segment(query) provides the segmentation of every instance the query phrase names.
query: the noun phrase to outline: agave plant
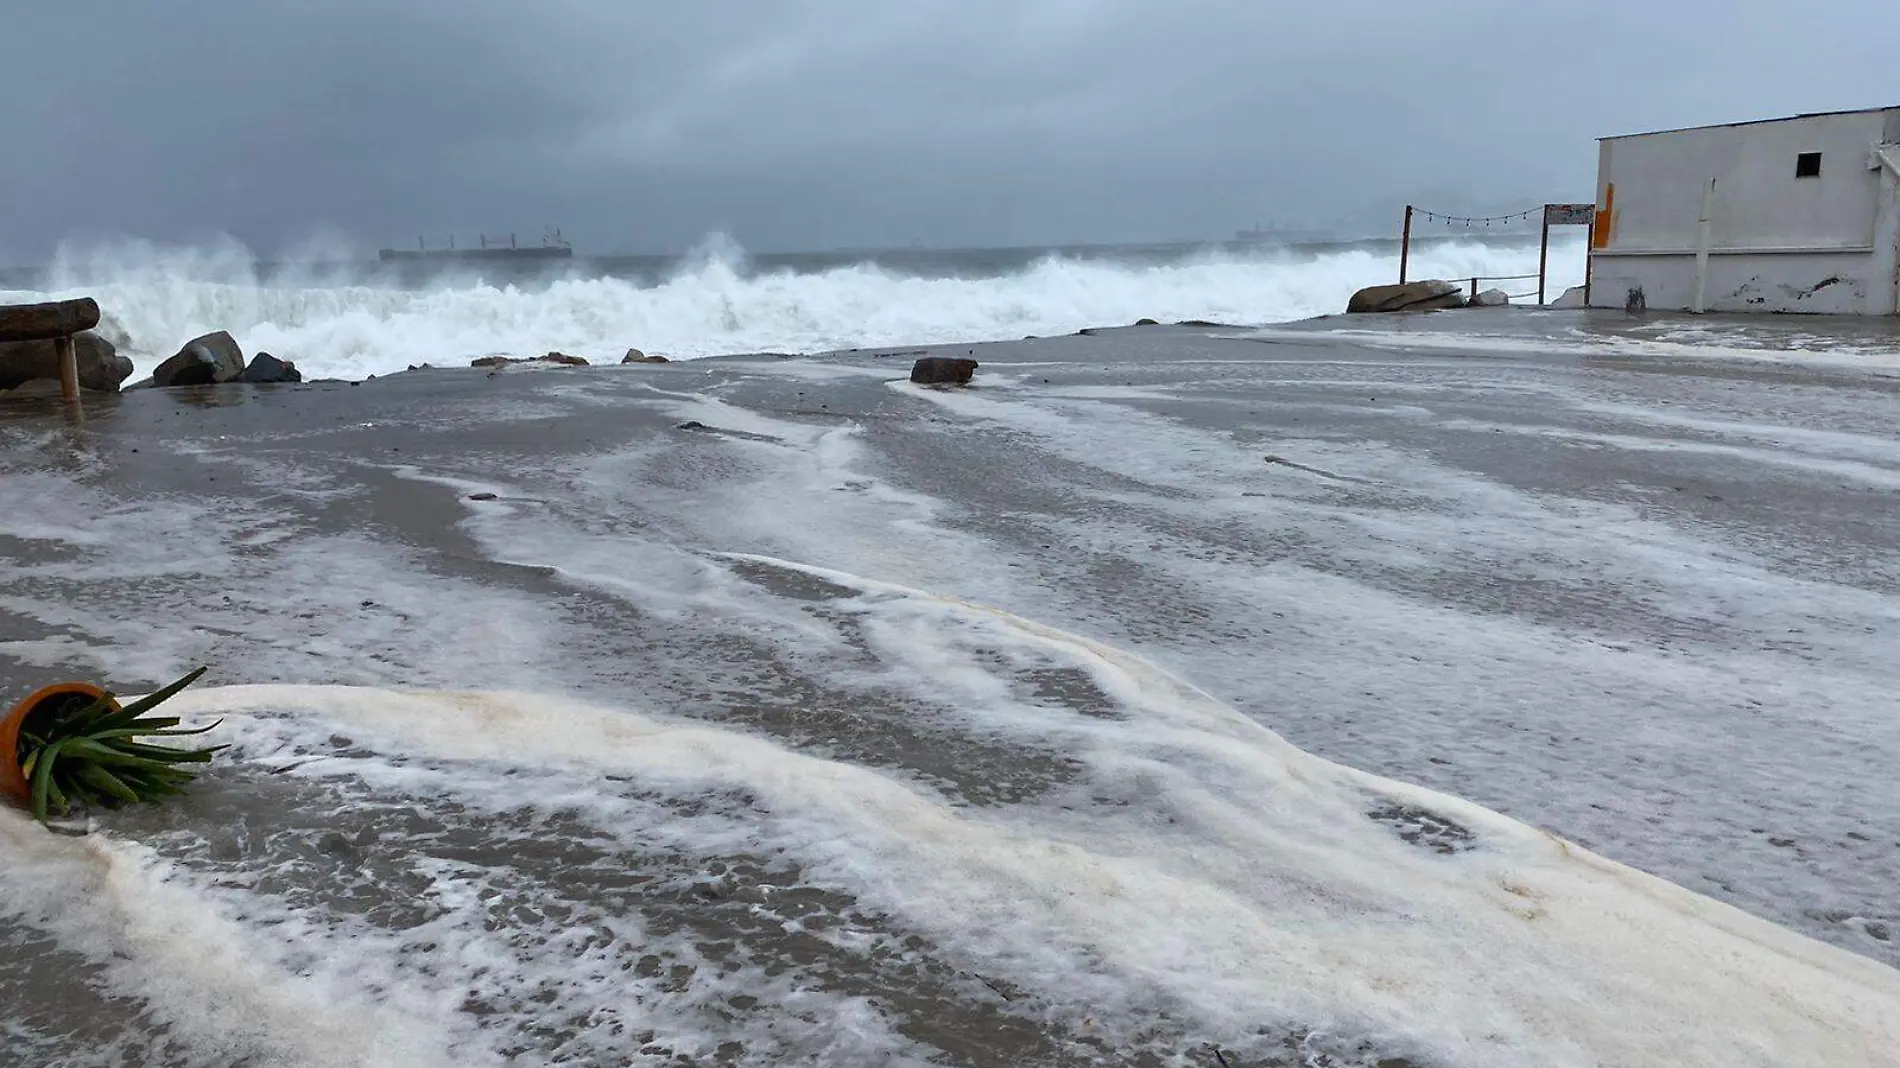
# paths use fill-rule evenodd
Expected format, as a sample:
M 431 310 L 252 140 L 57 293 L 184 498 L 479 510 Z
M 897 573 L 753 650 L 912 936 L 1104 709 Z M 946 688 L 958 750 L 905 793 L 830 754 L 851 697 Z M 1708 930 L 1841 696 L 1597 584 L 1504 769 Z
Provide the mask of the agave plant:
M 145 716 L 149 712 L 197 680 L 207 669 L 201 668 L 138 701 L 121 708 L 110 693 L 89 701 L 77 694 L 62 703 L 45 706 L 20 724 L 16 755 L 23 776 L 30 785 L 30 803 L 33 816 L 44 824 L 52 813 L 67 814 L 75 804 L 113 808 L 126 803 L 148 802 L 180 793 L 196 774 L 185 765 L 204 764 L 225 745 L 186 750 L 144 743 L 141 739 L 202 735 L 220 724 L 182 730 L 179 718 Z

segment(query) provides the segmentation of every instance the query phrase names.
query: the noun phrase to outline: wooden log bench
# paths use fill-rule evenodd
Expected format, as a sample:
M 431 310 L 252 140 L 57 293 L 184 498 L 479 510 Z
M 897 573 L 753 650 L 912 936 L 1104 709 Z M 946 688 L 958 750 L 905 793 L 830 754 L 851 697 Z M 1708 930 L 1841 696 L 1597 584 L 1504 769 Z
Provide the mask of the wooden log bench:
M 0 305 L 0 343 L 11 342 L 53 341 L 58 355 L 62 396 L 68 404 L 77 405 L 80 401 L 77 356 L 73 338 L 77 334 L 98 327 L 101 315 L 97 302 L 90 297 L 30 305 Z

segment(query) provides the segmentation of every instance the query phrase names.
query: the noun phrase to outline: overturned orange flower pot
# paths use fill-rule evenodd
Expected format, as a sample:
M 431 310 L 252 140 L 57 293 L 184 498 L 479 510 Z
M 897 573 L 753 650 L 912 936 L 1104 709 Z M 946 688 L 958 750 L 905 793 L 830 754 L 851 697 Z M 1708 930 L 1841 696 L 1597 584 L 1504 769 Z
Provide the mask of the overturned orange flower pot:
M 218 725 L 187 729 L 174 717 L 145 715 L 206 673 L 201 667 L 168 686 L 123 706 L 113 695 L 91 684 L 70 682 L 41 689 L 16 705 L 0 724 L 0 793 L 24 803 L 43 824 L 52 816 L 150 801 L 181 793 L 196 775 L 187 765 L 205 764 L 224 746 L 187 749 L 155 744 L 151 740 L 202 735 Z
M 23 771 L 18 750 L 21 729 L 30 718 L 42 714 L 51 714 L 73 703 L 89 705 L 108 694 L 99 687 L 85 682 L 64 682 L 43 687 L 17 703 L 0 722 L 0 795 L 23 804 L 29 802 L 31 794 L 30 785 Z M 112 709 L 118 711 L 118 702 L 112 701 Z

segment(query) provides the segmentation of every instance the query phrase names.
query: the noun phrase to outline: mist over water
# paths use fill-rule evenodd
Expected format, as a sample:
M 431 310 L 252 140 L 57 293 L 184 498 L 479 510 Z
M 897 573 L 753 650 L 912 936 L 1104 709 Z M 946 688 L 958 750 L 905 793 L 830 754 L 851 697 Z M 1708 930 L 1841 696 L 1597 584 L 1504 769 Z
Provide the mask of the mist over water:
M 0 294 L 0 302 L 92 295 L 123 332 L 122 345 L 142 376 L 189 339 L 213 330 L 231 331 L 248 354 L 263 350 L 296 362 L 308 377 L 360 378 L 423 363 L 452 366 L 488 354 L 534 355 L 555 349 L 598 361 L 617 361 L 630 346 L 678 359 L 744 352 L 808 353 L 859 347 L 1000 340 L 1132 322 L 1140 317 L 1262 325 L 1341 311 L 1353 290 L 1397 277 L 1397 249 L 1389 244 L 1300 248 L 1173 246 L 1045 250 L 967 250 L 750 256 L 731 240 L 715 234 L 686 256 L 584 259 L 542 274 L 505 265 L 458 266 L 426 272 L 344 260 L 268 265 L 235 242 L 179 250 L 136 244 L 64 250 L 49 271 Z M 1516 237 L 1426 244 L 1413 250 L 1412 278 L 1535 273 L 1536 243 Z M 1553 246 L 1550 296 L 1582 280 L 1583 256 L 1579 239 Z M 1535 290 L 1534 280 L 1499 283 L 1512 292 Z M 302 258 L 318 260 L 327 250 L 302 250 Z

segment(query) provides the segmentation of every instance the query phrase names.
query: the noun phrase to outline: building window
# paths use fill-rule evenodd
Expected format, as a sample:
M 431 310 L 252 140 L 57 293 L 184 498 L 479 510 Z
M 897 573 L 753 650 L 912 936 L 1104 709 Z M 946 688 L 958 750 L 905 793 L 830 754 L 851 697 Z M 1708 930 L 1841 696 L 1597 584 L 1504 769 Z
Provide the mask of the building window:
M 1819 177 L 1821 173 L 1821 166 L 1822 152 L 1804 152 L 1797 155 L 1796 178 L 1803 178 Z

